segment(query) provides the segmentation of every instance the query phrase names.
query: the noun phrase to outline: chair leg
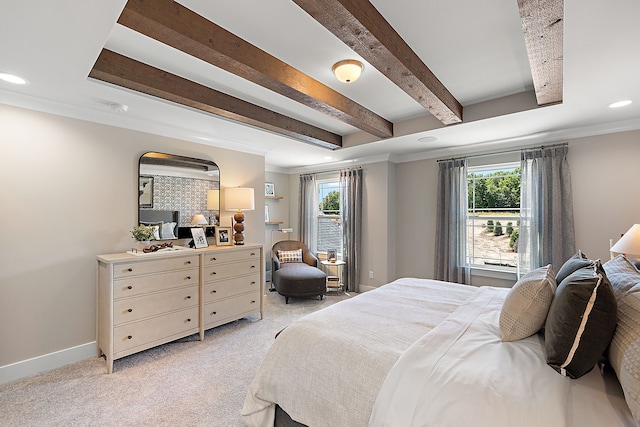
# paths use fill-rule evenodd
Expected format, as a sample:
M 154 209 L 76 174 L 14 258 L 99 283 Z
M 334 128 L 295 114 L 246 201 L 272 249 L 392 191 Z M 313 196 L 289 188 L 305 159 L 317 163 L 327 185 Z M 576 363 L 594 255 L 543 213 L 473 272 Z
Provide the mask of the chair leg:
M 287 305 L 289 301 L 289 297 L 287 296 L 285 296 L 285 302 Z

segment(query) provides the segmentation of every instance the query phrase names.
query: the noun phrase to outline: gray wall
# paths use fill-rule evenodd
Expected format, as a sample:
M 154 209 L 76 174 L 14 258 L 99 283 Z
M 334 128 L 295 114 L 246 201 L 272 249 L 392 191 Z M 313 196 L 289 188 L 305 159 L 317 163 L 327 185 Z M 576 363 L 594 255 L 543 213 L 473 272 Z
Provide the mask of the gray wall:
M 249 186 L 256 188 L 256 210 L 246 212 L 246 241 L 264 244 L 264 157 L 121 129 L 8 106 L 0 105 L 0 128 L 2 132 L 0 163 L 1 200 L 0 221 L 4 226 L 3 242 L 1 246 L 0 293 L 0 367 L 93 342 L 95 338 L 95 281 L 96 255 L 130 250 L 132 241 L 129 231 L 137 222 L 137 202 L 138 160 L 141 154 L 150 150 L 213 160 L 221 167 L 221 187 Z M 231 212 L 223 212 L 226 218 Z

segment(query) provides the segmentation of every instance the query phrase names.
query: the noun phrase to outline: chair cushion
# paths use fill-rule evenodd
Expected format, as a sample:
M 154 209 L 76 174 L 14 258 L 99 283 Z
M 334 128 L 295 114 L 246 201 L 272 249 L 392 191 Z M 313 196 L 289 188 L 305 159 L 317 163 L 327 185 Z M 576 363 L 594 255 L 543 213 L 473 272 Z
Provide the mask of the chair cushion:
M 273 283 L 279 294 L 286 296 L 316 296 L 326 293 L 326 274 L 321 270 L 303 263 L 286 263 L 279 269 L 273 272 Z

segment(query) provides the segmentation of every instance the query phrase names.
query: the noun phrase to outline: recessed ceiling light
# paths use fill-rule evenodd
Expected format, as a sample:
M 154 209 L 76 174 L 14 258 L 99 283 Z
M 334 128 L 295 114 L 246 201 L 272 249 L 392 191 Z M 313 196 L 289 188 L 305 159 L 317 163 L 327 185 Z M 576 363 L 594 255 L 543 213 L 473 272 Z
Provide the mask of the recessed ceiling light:
M 18 76 L 12 74 L 4 73 L 0 73 L 0 80 L 2 80 L 10 83 L 22 85 L 27 84 L 26 80 Z
M 433 142 L 437 140 L 439 138 L 432 136 L 427 136 L 419 138 L 418 137 L 418 142 L 424 143 Z
M 612 108 L 618 108 L 626 106 L 631 104 L 633 102 L 630 100 L 624 100 L 622 101 L 614 102 L 607 107 Z

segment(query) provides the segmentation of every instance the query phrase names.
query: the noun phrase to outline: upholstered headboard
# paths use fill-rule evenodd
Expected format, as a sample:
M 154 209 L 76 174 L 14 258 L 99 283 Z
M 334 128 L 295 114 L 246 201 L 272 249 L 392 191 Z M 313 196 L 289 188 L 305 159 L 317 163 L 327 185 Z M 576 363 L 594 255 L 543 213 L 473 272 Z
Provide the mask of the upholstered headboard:
M 159 225 L 160 239 L 173 239 L 177 238 L 178 232 L 179 217 L 180 211 L 169 211 L 157 210 L 139 209 L 139 223 Z M 174 226 L 169 227 L 170 223 Z

